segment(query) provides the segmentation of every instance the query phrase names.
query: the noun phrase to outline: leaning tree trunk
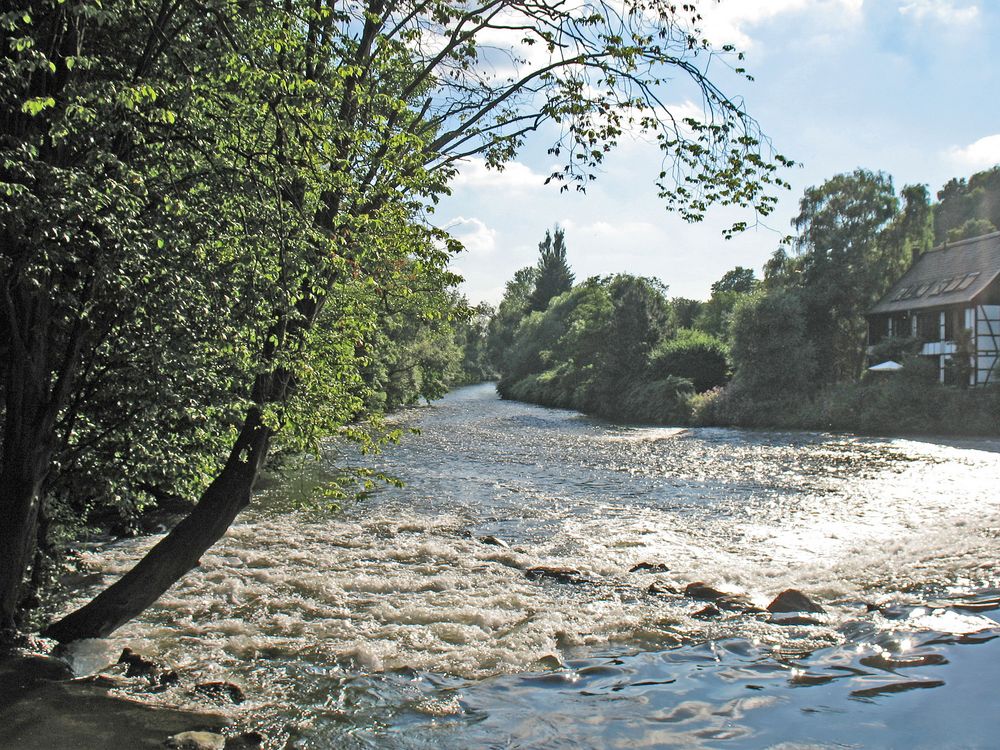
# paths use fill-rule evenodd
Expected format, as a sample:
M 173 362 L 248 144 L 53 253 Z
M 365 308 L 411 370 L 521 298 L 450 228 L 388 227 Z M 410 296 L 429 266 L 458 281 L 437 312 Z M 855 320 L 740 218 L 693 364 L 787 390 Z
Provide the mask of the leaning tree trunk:
M 253 407 L 248 413 L 236 442 L 224 467 L 202 495 L 194 509 L 165 537 L 158 543 L 125 575 L 84 606 L 51 625 L 42 632 L 43 636 L 64 642 L 88 638 L 105 637 L 149 607 L 178 580 L 199 564 L 200 557 L 223 536 L 240 511 L 249 504 L 253 486 L 266 455 L 273 432 L 263 425 L 259 408 Z
M 175 583 L 198 564 L 202 555 L 224 535 L 241 510 L 250 503 L 253 486 L 266 459 L 274 431 L 264 424 L 262 409 L 268 404 L 284 404 L 294 387 L 294 377 L 287 369 L 279 368 L 256 376 L 252 391 L 250 407 L 225 465 L 200 498 L 192 511 L 143 557 L 131 570 L 85 605 L 42 630 L 42 635 L 64 643 L 87 638 L 105 637 L 149 607 Z M 261 356 L 263 361 L 273 362 L 277 355 L 278 340 L 297 340 L 314 322 L 322 306 L 323 298 L 306 297 L 297 305 L 301 317 L 293 324 L 284 319 L 275 327 L 276 334 L 269 338 Z

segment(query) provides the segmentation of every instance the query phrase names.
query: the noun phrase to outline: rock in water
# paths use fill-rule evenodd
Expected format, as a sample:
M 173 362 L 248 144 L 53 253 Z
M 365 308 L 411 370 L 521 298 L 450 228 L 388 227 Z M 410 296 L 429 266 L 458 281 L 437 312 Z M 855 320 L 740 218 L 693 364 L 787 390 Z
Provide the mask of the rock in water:
M 723 598 L 729 595 L 702 582 L 699 581 L 690 583 L 685 588 L 684 595 L 691 598 L 707 601 L 715 601 Z
M 124 648 L 117 663 L 126 665 L 125 677 L 140 677 L 155 678 L 159 673 L 161 669 L 160 665 L 134 652 L 129 648 Z
M 669 572 L 669 567 L 662 563 L 640 562 L 632 567 L 629 571 L 630 573 L 647 571 L 652 572 Z
M 647 589 L 647 593 L 651 595 L 679 595 L 680 593 L 677 589 L 670 585 L 657 582 L 653 582 Z
M 774 600 L 766 607 L 768 611 L 774 613 L 797 612 L 805 612 L 824 613 L 825 610 L 803 593 L 795 589 L 787 589 L 776 596 Z
M 751 614 L 759 614 L 765 612 L 754 605 L 751 600 L 744 596 L 740 595 L 726 595 L 715 600 L 714 604 L 719 608 L 723 610 L 741 612 Z
M 708 604 L 708 605 L 694 613 L 690 616 L 700 619 L 709 619 L 721 616 L 721 612 L 714 604 Z
M 263 745 L 265 737 L 257 731 L 248 731 L 234 737 L 226 739 L 225 750 L 259 750 Z
M 506 542 L 492 535 L 488 535 L 479 538 L 480 542 L 487 545 L 496 546 L 503 548 L 508 548 L 509 546 Z
M 544 566 L 535 566 L 525 570 L 525 574 L 529 579 L 536 580 L 544 578 L 549 578 L 564 583 L 581 583 L 586 581 L 579 571 L 572 568 Z
M 224 750 L 227 741 L 223 735 L 211 732 L 199 731 L 185 731 L 170 737 L 165 742 L 166 746 L 175 750 Z
M 243 703 L 245 696 L 243 690 L 238 686 L 232 683 L 219 681 L 215 682 L 202 683 L 195 686 L 194 690 L 199 693 L 213 700 L 228 700 L 235 704 Z

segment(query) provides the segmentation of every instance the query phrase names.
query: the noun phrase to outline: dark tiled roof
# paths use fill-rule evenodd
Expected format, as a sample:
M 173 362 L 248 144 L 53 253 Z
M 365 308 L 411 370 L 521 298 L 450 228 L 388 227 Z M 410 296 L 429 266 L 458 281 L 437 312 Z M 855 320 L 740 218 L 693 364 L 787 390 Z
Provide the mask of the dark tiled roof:
M 969 303 L 989 286 L 1000 274 L 1000 231 L 950 244 L 922 254 L 868 314 L 885 313 Z

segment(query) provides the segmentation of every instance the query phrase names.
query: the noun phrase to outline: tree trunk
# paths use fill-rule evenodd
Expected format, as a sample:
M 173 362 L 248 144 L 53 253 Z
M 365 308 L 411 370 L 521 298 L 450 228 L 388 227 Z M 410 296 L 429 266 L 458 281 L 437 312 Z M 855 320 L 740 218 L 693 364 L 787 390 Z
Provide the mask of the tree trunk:
M 3 500 L 0 504 L 0 630 L 7 636 L 15 631 L 15 618 L 26 572 L 33 557 L 40 498 L 41 477 L 33 476 L 30 470 L 18 472 L 13 460 L 4 462 L 4 471 L 0 472 L 0 486 L 4 487 Z
M 23 584 L 33 557 L 42 487 L 45 481 L 52 455 L 52 429 L 54 418 L 52 407 L 46 398 L 39 362 L 44 361 L 44 352 L 36 349 L 30 358 L 24 348 L 11 346 L 3 372 L 4 402 L 3 435 L 0 463 L 0 631 L 7 635 L 12 634 Z M 22 333 L 4 320 L 5 325 L 0 325 L 0 333 L 11 333 L 11 341 Z
M 271 430 L 262 424 L 260 410 L 255 407 L 249 411 L 239 436 L 223 469 L 202 495 L 194 509 L 165 537 L 150 550 L 129 572 L 87 604 L 46 628 L 41 635 L 63 642 L 89 638 L 105 637 L 149 607 L 178 580 L 199 564 L 200 556 L 223 536 L 240 511 L 249 504 L 253 486 L 266 456 L 272 434 Z

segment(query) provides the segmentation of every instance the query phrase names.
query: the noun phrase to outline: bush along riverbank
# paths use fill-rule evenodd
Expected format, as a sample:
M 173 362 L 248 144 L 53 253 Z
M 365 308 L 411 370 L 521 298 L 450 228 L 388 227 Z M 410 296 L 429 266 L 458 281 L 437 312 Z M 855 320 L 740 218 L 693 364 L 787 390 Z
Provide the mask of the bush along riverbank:
M 901 373 L 888 378 L 828 386 L 809 397 L 796 396 L 789 398 L 757 399 L 736 384 L 694 396 L 688 403 L 690 410 L 686 425 L 794 429 L 843 432 L 882 436 L 905 435 L 1000 436 L 1000 386 L 965 389 L 908 379 Z
M 553 373 L 542 373 L 514 383 L 502 383 L 497 387 L 502 397 L 552 407 L 574 409 L 593 416 L 624 423 L 687 426 L 793 429 L 842 432 L 881 436 L 906 435 L 1000 436 L 1000 386 L 965 389 L 925 382 L 899 374 L 888 377 L 826 387 L 809 396 L 761 399 L 736 383 L 695 395 L 689 382 L 673 377 L 624 385 L 619 391 L 605 393 L 603 402 L 596 393 L 584 389 L 566 391 L 564 379 Z

